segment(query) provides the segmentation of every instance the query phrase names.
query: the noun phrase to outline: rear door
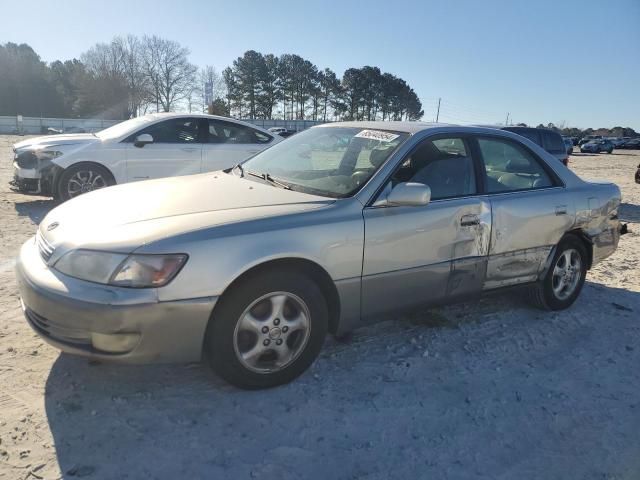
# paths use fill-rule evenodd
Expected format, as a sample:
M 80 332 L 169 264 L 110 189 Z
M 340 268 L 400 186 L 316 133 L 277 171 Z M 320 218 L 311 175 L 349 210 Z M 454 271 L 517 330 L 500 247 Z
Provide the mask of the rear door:
M 205 119 L 205 143 L 203 149 L 203 171 L 211 171 L 229 168 L 245 160 L 270 146 L 274 143 L 274 137 L 259 130 L 238 123 L 216 119 Z
M 546 164 L 524 145 L 514 140 L 500 137 L 479 136 L 477 140 L 478 150 L 483 161 L 485 188 L 491 203 L 492 227 L 486 279 L 483 289 L 487 289 L 534 281 L 542 269 L 551 250 L 574 222 L 575 210 L 561 181 Z
M 127 139 L 127 181 L 132 181 L 200 173 L 202 169 L 202 150 L 201 131 L 198 118 L 187 117 L 169 119 L 156 123 L 137 132 Z M 135 138 L 142 134 L 148 134 L 152 136 L 153 142 L 142 147 L 138 147 L 134 145 Z
M 484 281 L 491 224 L 490 204 L 478 191 L 478 169 L 480 164 L 472 158 L 469 142 L 465 137 L 452 135 L 422 142 L 400 165 L 379 197 L 401 182 L 417 182 L 427 184 L 432 190 L 432 200 L 425 206 L 376 206 L 375 201 L 363 211 L 365 223 L 365 239 L 362 281 L 362 316 L 371 319 L 396 312 L 401 309 L 480 292 Z

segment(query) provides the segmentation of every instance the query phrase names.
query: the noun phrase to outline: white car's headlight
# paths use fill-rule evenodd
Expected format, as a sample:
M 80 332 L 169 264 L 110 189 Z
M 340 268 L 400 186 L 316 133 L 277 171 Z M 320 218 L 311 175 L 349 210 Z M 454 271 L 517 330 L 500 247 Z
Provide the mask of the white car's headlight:
M 181 254 L 134 254 L 130 255 L 81 249 L 69 252 L 55 263 L 54 268 L 64 274 L 73 277 L 92 282 L 117 286 L 136 288 L 150 288 L 163 286 L 170 282 L 180 270 L 187 260 L 187 255 Z
M 36 150 L 35 149 L 34 154 L 39 160 L 52 160 L 59 157 L 60 156 L 64 153 L 56 150 Z

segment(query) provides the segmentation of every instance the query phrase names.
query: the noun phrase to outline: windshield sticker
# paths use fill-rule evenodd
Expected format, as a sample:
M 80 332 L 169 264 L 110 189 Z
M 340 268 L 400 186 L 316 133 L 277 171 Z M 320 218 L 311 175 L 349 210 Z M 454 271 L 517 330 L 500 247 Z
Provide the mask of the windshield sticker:
M 365 139 L 381 141 L 386 142 L 390 142 L 398 138 L 399 136 L 398 134 L 394 134 L 389 132 L 376 130 L 364 130 L 353 136 L 356 138 L 365 138 Z

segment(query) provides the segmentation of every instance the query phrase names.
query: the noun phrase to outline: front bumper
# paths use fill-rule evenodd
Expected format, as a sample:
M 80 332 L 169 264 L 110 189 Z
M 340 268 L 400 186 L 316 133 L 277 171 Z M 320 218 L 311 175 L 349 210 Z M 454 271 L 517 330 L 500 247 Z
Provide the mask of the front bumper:
M 35 168 L 21 168 L 14 160 L 13 167 L 13 171 L 14 175 L 13 179 L 10 183 L 12 186 L 23 192 L 40 193 L 41 189 L 41 172 Z
M 22 246 L 16 265 L 16 272 L 23 309 L 28 323 L 44 340 L 63 351 L 96 359 L 127 363 L 156 363 L 200 361 L 202 354 L 202 348 L 206 327 L 217 298 L 210 297 L 164 302 L 158 301 L 156 289 L 134 289 L 101 285 L 72 278 L 50 269 L 43 260 L 33 238 Z

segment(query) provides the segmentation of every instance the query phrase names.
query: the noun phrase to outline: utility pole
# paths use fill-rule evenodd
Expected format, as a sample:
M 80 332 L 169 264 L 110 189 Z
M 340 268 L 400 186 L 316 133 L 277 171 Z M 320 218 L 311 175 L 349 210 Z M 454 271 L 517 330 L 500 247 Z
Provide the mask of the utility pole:
M 509 115 L 511 114 L 507 113 L 507 116 L 505 122 L 505 126 L 508 126 Z
M 435 122 L 438 123 L 439 117 L 439 113 L 441 101 L 441 98 L 439 98 L 438 101 L 437 113 Z

